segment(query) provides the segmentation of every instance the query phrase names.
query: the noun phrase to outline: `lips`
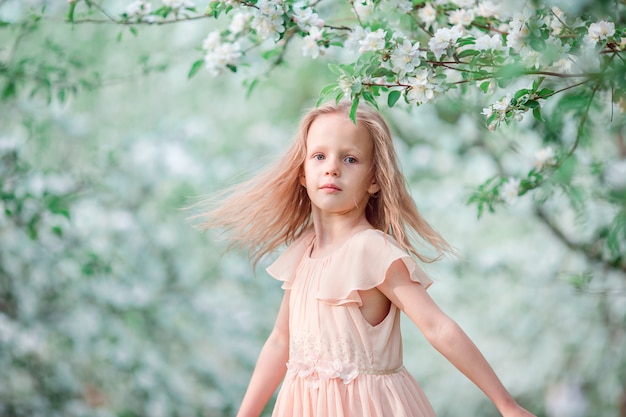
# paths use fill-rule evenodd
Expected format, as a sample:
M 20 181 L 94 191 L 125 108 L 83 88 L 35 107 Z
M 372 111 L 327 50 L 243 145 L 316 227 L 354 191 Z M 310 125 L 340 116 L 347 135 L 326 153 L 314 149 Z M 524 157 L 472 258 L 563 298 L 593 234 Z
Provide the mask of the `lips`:
M 320 189 L 324 190 L 333 191 L 341 191 L 341 188 L 331 183 L 329 183 L 321 186 Z

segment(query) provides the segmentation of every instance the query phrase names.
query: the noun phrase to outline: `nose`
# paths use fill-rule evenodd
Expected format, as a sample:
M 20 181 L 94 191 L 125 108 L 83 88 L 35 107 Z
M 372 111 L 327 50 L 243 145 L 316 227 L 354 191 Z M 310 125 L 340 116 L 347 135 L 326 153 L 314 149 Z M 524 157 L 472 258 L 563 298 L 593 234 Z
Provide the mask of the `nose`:
M 325 174 L 328 176 L 335 177 L 339 177 L 340 175 L 340 167 L 338 161 L 337 161 L 333 158 L 329 158 L 327 161 L 326 170 Z

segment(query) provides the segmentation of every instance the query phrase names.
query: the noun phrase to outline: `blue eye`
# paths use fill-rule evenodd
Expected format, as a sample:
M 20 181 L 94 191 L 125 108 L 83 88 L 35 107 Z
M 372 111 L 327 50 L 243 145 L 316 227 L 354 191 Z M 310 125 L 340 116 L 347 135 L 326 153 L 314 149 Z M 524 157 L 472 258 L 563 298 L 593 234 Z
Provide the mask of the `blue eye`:
M 313 154 L 313 159 L 319 160 L 323 160 L 324 159 L 324 155 L 320 154 L 315 154 L 314 156 Z
M 352 164 L 357 163 L 357 159 L 353 157 L 348 156 L 348 157 L 345 158 L 344 161 L 350 164 Z

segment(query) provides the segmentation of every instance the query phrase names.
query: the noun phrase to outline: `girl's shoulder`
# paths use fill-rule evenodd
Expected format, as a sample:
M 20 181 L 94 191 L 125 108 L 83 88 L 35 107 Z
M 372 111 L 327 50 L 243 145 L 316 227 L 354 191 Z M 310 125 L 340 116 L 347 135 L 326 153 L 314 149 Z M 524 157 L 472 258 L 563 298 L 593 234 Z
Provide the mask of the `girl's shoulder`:
M 370 228 L 355 233 L 350 239 L 349 244 L 350 249 L 354 251 L 363 251 L 372 252 L 373 254 L 380 253 L 385 253 L 391 251 L 395 253 L 399 251 L 403 252 L 408 255 L 408 254 L 396 240 L 390 235 L 378 229 Z
M 387 272 L 393 263 L 400 261 L 405 265 L 410 279 L 421 284 L 426 288 L 433 282 L 405 249 L 400 246 L 392 236 L 376 229 L 365 229 L 352 236 L 348 242 L 327 264 L 326 274 L 334 279 L 321 280 L 317 298 L 322 301 L 335 305 L 345 304 L 351 302 L 362 303 L 359 292 L 369 290 L 377 287 L 383 283 L 387 277 Z

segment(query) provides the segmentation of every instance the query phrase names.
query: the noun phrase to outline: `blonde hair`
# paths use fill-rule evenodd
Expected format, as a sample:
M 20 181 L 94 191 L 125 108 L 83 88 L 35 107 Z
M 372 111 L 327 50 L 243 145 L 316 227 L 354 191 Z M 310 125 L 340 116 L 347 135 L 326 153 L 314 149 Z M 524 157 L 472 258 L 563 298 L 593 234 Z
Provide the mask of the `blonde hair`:
M 306 140 L 310 126 L 321 115 L 339 113 L 349 116 L 351 102 L 331 102 L 312 109 L 303 117 L 294 140 L 287 151 L 277 163 L 269 167 L 250 180 L 226 189 L 214 198 L 203 203 L 213 207 L 198 216 L 207 219 L 199 225 L 201 229 L 220 228 L 224 229 L 233 245 L 248 249 L 252 259 L 255 264 L 265 255 L 283 244 L 290 244 L 311 226 L 311 204 L 305 189 L 300 182 L 306 155 Z M 379 112 L 365 106 L 359 106 L 356 112 L 356 122 L 365 126 L 373 143 L 373 176 L 381 191 L 370 198 L 365 209 L 366 218 L 373 227 L 391 235 L 401 246 L 424 262 L 432 262 L 442 257 L 445 252 L 452 252 L 452 249 L 442 236 L 423 219 L 408 191 L 404 177 L 399 168 L 389 128 Z M 437 256 L 431 257 L 419 253 L 410 242 L 419 237 L 435 249 Z

